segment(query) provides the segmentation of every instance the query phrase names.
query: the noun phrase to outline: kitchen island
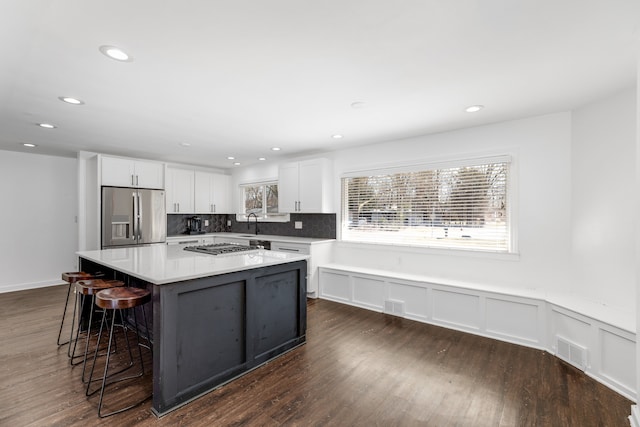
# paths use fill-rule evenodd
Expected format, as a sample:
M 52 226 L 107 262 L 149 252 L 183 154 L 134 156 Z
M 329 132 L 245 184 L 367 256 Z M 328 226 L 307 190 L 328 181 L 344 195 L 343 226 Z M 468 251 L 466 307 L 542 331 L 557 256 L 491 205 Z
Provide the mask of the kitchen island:
M 92 273 L 103 272 L 107 277 L 125 281 L 128 285 L 152 290 L 152 309 L 153 367 L 153 395 L 152 412 L 160 416 L 194 399 L 304 343 L 306 330 L 306 255 L 258 250 L 216 256 L 185 251 L 183 246 L 154 245 L 145 247 L 125 248 L 78 252 L 81 270 Z

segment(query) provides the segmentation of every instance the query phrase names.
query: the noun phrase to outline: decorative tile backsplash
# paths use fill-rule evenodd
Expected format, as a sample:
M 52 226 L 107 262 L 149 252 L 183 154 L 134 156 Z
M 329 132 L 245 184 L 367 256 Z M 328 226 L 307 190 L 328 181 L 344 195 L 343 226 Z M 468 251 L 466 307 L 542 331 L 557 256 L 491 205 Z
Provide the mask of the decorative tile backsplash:
M 278 223 L 260 222 L 258 226 L 260 234 L 302 237 L 325 238 L 336 239 L 336 214 L 290 214 L 290 222 L 284 223 Z M 249 228 L 247 222 L 238 222 L 233 214 L 205 214 L 196 216 L 202 219 L 202 228 L 206 233 L 219 232 L 253 233 L 254 228 L 253 221 Z M 172 214 L 167 216 L 167 235 L 170 236 L 178 235 L 187 233 L 187 220 L 195 215 L 181 215 Z M 296 221 L 302 222 L 302 229 L 295 229 L 294 225 Z M 209 226 L 204 226 L 205 220 L 209 220 Z M 227 227 L 227 221 L 231 221 L 231 226 Z
M 191 214 L 187 215 L 171 214 L 167 216 L 167 236 L 173 236 L 187 233 L 187 219 L 196 216 L 202 219 L 202 230 L 207 233 L 229 231 L 226 226 L 227 215 L 221 214 L 211 214 L 195 215 Z M 205 226 L 205 220 L 209 220 L 209 225 Z

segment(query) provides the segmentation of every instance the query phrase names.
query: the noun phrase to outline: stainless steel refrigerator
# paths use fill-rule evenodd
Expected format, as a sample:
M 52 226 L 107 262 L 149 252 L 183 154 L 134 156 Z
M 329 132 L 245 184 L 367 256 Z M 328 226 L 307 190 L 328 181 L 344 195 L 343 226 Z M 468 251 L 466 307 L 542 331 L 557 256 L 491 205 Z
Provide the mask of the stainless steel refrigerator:
M 140 189 L 116 187 L 102 187 L 102 196 L 101 200 L 102 212 L 101 220 L 102 248 L 120 247 L 158 243 L 164 243 L 166 239 L 166 213 L 165 190 Z

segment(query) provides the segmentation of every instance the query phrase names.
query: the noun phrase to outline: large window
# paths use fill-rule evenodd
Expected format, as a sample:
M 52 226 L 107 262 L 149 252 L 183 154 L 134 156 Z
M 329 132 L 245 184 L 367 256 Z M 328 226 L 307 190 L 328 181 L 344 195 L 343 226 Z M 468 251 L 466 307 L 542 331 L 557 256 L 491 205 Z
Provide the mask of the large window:
M 501 158 L 488 161 L 465 162 L 465 166 L 424 168 L 409 171 L 375 172 L 342 178 L 342 240 L 349 241 L 400 244 L 444 248 L 455 248 L 505 252 L 511 251 L 511 230 L 509 202 L 509 159 Z
M 267 183 L 263 184 L 256 184 L 243 186 L 244 214 L 247 215 L 251 213 L 254 213 L 260 217 L 265 217 L 269 214 L 276 213 L 278 212 L 278 187 L 277 183 Z

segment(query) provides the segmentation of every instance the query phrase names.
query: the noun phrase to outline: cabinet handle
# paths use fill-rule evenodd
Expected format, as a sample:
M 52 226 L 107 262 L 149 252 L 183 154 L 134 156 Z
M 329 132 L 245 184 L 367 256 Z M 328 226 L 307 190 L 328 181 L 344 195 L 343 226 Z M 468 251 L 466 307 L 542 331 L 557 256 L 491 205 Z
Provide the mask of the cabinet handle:
M 213 211 L 215 214 L 216 210 L 216 206 L 217 205 L 213 204 Z
M 278 247 L 277 250 L 282 251 L 296 252 L 300 252 L 300 250 L 298 249 L 288 248 L 282 247 Z
M 210 212 L 214 212 L 214 208 L 212 203 L 210 206 Z
M 180 206 L 178 201 L 177 206 L 177 211 L 180 212 Z
M 132 173 L 131 178 L 131 184 L 133 187 L 134 183 L 134 176 Z
M 140 185 L 139 184 L 139 177 L 140 176 L 136 175 L 136 186 Z

